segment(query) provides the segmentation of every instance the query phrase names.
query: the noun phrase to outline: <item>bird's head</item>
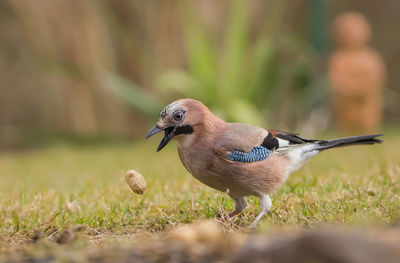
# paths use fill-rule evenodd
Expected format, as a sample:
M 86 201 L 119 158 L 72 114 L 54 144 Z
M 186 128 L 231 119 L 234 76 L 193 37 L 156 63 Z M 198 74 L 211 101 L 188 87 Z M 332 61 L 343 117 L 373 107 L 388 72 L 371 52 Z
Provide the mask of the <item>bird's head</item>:
M 196 100 L 190 99 L 182 99 L 173 102 L 165 107 L 161 112 L 156 124 L 149 132 L 146 137 L 146 139 L 159 132 L 164 131 L 164 136 L 157 149 L 159 151 L 166 146 L 171 139 L 175 137 L 182 136 L 186 136 L 194 133 L 196 127 L 202 123 L 204 119 L 204 112 L 209 110 L 200 102 Z

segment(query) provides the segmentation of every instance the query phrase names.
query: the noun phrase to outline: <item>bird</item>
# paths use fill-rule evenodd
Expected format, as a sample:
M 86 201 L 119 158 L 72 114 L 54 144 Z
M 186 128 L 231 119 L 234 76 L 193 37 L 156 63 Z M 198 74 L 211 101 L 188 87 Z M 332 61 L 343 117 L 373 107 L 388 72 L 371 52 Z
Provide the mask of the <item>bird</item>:
M 313 157 L 325 150 L 333 148 L 354 145 L 383 143 L 382 139 L 376 138 L 384 134 L 363 135 L 330 140 L 305 139 L 294 133 L 266 129 L 248 124 L 226 122 L 212 113 L 202 102 L 188 98 L 177 100 L 167 105 L 161 112 L 155 126 L 148 132 L 146 139 L 164 130 L 164 136 L 157 148 L 157 152 L 164 148 L 173 139 L 176 143 L 179 157 L 183 165 L 190 174 L 205 185 L 228 194 L 234 200 L 234 210 L 226 216 L 231 217 L 241 213 L 247 206 L 246 196 L 254 196 L 259 198 L 260 211 L 249 227 L 254 229 L 263 217 L 270 211 L 272 204 L 270 196 L 276 192 L 284 183 L 288 179 L 289 175 L 299 169 Z

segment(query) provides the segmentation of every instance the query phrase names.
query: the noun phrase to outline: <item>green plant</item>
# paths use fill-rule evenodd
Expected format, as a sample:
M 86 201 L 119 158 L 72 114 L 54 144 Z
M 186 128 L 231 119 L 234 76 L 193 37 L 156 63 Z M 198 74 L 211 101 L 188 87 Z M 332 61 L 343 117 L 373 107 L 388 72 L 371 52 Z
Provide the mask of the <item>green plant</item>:
M 181 6 L 183 25 L 183 38 L 188 67 L 187 71 L 174 70 L 165 72 L 158 78 L 156 86 L 163 95 L 172 97 L 177 96 L 184 96 L 196 98 L 204 102 L 219 115 L 231 121 L 240 121 L 258 124 L 263 123 L 263 119 L 256 106 L 251 102 L 252 98 L 251 94 L 256 92 L 261 67 L 270 63 L 272 46 L 268 45 L 259 45 L 253 54 L 247 54 L 252 44 L 249 39 L 248 4 L 243 1 L 232 1 L 229 16 L 223 39 L 221 44 L 217 43 L 218 36 L 206 31 L 196 16 L 192 3 L 186 2 Z
M 236 0 L 231 2 L 226 26 L 221 29 L 222 35 L 206 29 L 195 9 L 193 2 L 184 1 L 180 2 L 181 24 L 185 59 L 187 65 L 185 69 L 167 69 L 155 77 L 154 84 L 157 100 L 145 92 L 138 86 L 115 73 L 106 78 L 110 80 L 101 82 L 106 86 L 138 109 L 152 116 L 166 104 L 178 98 L 189 97 L 201 100 L 217 114 L 228 121 L 249 123 L 257 125 L 284 126 L 292 128 L 306 119 L 312 110 L 321 106 L 324 96 L 324 90 L 315 84 L 320 81 L 313 67 L 313 56 L 307 42 L 298 37 L 291 32 L 285 32 L 280 25 L 284 13 L 286 9 L 287 1 L 274 2 L 266 12 L 265 26 L 260 26 L 254 37 L 250 37 L 249 3 L 241 0 Z M 293 125 L 284 125 L 283 120 Z
M 249 37 L 250 27 L 248 15 L 248 4 L 240 0 L 232 1 L 227 23 L 223 36 L 216 35 L 206 31 L 195 12 L 192 3 L 185 2 L 182 8 L 183 36 L 188 70 L 167 70 L 157 79 L 156 86 L 159 93 L 170 99 L 183 96 L 196 98 L 206 103 L 216 113 L 229 121 L 250 123 L 260 125 L 265 125 L 269 122 L 274 122 L 280 118 L 285 118 L 291 121 L 301 119 L 308 115 L 311 109 L 318 105 L 312 102 L 314 89 L 319 88 L 314 85 L 316 78 L 312 66 L 312 55 L 306 43 L 291 33 L 279 33 L 281 19 L 286 6 L 286 1 L 274 4 L 266 16 L 266 26 L 261 28 L 254 40 Z M 276 112 L 284 104 L 289 111 Z M 317 96 L 318 101 L 322 96 Z M 222 38 L 221 43 L 217 41 Z M 275 114 L 276 118 L 271 117 Z

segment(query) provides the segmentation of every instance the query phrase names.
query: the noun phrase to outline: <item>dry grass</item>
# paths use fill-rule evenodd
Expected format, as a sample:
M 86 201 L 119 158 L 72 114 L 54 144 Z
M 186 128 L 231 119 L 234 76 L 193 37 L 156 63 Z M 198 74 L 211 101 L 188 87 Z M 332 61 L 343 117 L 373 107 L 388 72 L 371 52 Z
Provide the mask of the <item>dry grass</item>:
M 196 181 L 185 171 L 178 158 L 174 144 L 159 153 L 155 153 L 156 139 L 147 142 L 91 146 L 60 144 L 39 150 L 16 153 L 0 153 L 0 247 L 4 250 L 16 249 L 39 237 L 50 239 L 56 236 L 65 229 L 79 225 L 87 226 L 81 239 L 83 244 L 121 243 L 144 236 L 161 235 L 171 226 L 181 223 L 190 223 L 199 219 L 215 218 L 220 221 L 220 216 L 233 208 L 233 202 L 223 193 L 216 192 Z M 394 223 L 400 214 L 400 138 L 388 135 L 382 145 L 337 149 L 325 152 L 313 160 L 304 168 L 291 176 L 286 184 L 273 198 L 273 210 L 262 220 L 259 231 L 311 227 L 323 224 L 369 225 Z M 251 198 L 247 210 L 231 221 L 223 223 L 227 231 L 246 232 L 249 224 L 258 212 L 257 200 Z M 134 195 L 125 183 L 124 174 L 129 169 L 136 169 L 147 179 L 148 189 L 143 195 Z

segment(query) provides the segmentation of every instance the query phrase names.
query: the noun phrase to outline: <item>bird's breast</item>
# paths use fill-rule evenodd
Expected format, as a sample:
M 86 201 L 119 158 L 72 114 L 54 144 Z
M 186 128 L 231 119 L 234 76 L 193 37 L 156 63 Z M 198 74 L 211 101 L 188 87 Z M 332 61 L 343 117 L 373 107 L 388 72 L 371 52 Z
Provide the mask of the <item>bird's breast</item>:
M 207 149 L 199 149 L 196 147 L 184 148 L 178 147 L 178 153 L 182 163 L 187 170 L 198 180 L 207 185 L 211 187 L 224 192 L 228 189 L 228 185 L 223 175 L 217 172 L 215 158 L 217 158 L 211 148 L 209 152 Z
M 178 153 L 182 163 L 189 172 L 196 177 L 196 175 L 202 172 L 210 170 L 213 166 L 210 156 L 211 153 L 207 153 L 204 149 L 202 150 L 195 147 L 185 148 L 187 147 L 179 147 L 179 144 L 178 147 Z

